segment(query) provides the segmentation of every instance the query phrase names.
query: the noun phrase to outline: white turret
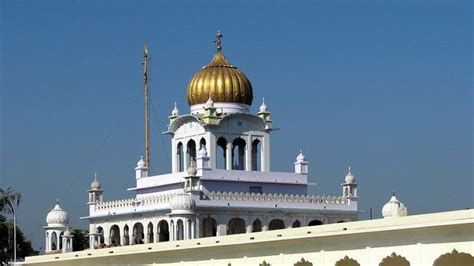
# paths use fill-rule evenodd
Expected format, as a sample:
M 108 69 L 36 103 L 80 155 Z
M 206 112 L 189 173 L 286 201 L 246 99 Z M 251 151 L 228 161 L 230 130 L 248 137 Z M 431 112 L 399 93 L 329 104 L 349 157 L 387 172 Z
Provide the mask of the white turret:
M 67 212 L 62 209 L 59 204 L 59 200 L 56 200 L 56 203 L 53 209 L 47 214 L 46 221 L 47 225 L 43 228 L 46 230 L 45 235 L 45 253 L 49 253 L 54 251 L 56 252 L 62 250 L 61 246 L 62 242 L 61 235 L 67 229 L 68 225 L 69 218 Z
M 306 175 L 308 174 L 308 163 L 305 159 L 305 157 L 301 149 L 297 157 L 296 158 L 296 162 L 294 163 L 295 167 L 295 173 Z
M 345 178 L 345 182 L 342 184 L 343 190 L 343 195 L 344 197 L 355 198 L 357 197 L 357 185 L 355 177 L 352 172 L 351 169 L 351 167 L 349 165 L 348 172 Z
M 103 192 L 101 189 L 101 184 L 98 180 L 97 177 L 97 173 L 95 173 L 94 180 L 92 181 L 90 190 L 88 190 L 89 196 L 88 204 L 90 205 L 94 205 L 99 202 L 102 202 L 103 200 Z
M 142 178 L 144 177 L 148 177 L 148 170 L 150 170 L 146 166 L 145 160 L 144 160 L 142 155 L 140 159 L 137 163 L 137 167 L 135 168 L 136 172 L 136 179 Z
M 402 217 L 407 215 L 407 208 L 396 198 L 395 193 L 393 191 L 392 196 L 388 202 L 383 206 L 382 210 L 382 214 L 384 218 L 393 217 Z

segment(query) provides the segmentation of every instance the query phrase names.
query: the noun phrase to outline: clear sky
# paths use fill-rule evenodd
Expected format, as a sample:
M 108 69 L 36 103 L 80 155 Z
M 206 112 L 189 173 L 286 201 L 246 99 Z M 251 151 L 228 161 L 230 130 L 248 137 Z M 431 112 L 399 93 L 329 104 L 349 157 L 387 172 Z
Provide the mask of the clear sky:
M 468 208 L 473 206 L 472 7 L 471 1 L 290 1 L 119 1 L 0 1 L 0 43 L 1 133 L 0 184 L 12 187 L 25 196 L 19 211 L 19 223 L 37 248 L 43 247 L 45 217 L 57 198 L 69 213 L 71 226 L 87 228 L 87 223 L 78 219 L 87 214 L 87 191 L 96 171 L 108 200 L 134 196 L 125 189 L 134 186 L 134 168 L 144 148 L 142 43 L 148 42 L 151 59 L 150 75 L 152 104 L 151 160 L 154 173 L 167 173 L 170 169 L 170 138 L 160 133 L 166 130 L 167 118 L 175 101 L 183 114 L 189 111 L 185 98 L 187 84 L 193 75 L 209 62 L 215 50 L 212 42 L 218 29 L 223 32 L 223 51 L 227 58 L 244 72 L 252 82 L 255 96 L 252 109 L 255 113 L 264 96 L 278 131 L 272 133 L 272 170 L 291 171 L 298 151 L 301 147 L 310 163 L 310 181 L 318 184 L 310 192 L 327 195 L 338 195 L 343 192 L 340 186 L 350 164 L 359 184 L 360 210 L 374 209 L 374 217 L 380 217 L 380 209 L 394 190 L 412 214 Z

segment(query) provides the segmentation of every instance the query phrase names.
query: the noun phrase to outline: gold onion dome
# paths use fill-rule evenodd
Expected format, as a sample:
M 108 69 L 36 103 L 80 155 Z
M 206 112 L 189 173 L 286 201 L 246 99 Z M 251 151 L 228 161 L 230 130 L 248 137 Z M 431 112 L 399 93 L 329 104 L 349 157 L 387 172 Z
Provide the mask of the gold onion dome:
M 206 66 L 193 77 L 189 83 L 187 90 L 187 100 L 189 105 L 204 104 L 211 97 L 214 102 L 224 102 L 251 105 L 253 97 L 252 85 L 246 76 L 236 67 L 228 62 L 221 51 L 222 49 L 221 42 L 222 34 L 218 32 L 216 41 L 217 45 L 217 51 L 210 63 Z

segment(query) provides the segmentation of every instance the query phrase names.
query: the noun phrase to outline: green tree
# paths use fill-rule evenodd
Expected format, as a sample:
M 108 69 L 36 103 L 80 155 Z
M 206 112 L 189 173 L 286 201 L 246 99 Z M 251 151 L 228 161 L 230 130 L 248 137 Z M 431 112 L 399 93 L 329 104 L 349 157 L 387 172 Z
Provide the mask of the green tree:
M 22 197 L 20 193 L 13 191 L 10 187 L 6 189 L 0 186 L 0 263 L 6 263 L 13 260 L 14 249 L 13 248 L 14 239 L 13 234 L 14 230 L 13 229 L 14 226 L 8 216 L 13 215 L 16 211 Z M 27 256 L 40 254 L 32 248 L 30 241 L 26 240 L 21 229 L 17 225 L 16 231 L 17 257 L 18 261 Z
M 70 233 L 72 233 L 73 239 L 73 251 L 79 251 L 84 250 L 89 248 L 89 245 L 88 230 L 82 229 L 75 229 Z

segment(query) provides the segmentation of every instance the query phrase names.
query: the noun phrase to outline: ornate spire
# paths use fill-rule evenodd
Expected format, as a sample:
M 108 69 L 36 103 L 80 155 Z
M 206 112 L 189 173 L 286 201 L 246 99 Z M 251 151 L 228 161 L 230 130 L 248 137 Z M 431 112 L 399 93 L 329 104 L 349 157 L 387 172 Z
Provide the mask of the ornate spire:
M 220 30 L 219 29 L 216 36 L 216 40 L 212 41 L 217 44 L 216 45 L 217 53 L 220 53 L 222 49 L 222 38 L 223 36 Z

